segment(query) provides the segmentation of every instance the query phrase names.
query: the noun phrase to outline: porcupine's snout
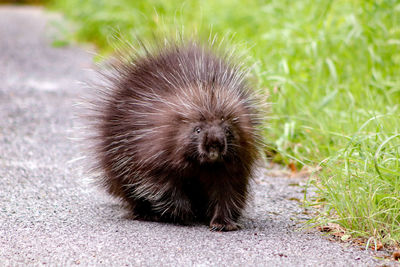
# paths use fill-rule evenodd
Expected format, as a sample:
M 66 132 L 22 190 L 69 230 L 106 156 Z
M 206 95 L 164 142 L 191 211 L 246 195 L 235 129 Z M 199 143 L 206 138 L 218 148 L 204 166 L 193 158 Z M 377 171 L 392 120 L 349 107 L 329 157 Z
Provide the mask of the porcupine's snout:
M 209 161 L 215 161 L 219 159 L 225 154 L 227 149 L 226 138 L 223 129 L 220 128 L 222 127 L 216 126 L 211 126 L 207 131 L 204 137 L 203 148 L 203 149 L 206 153 Z

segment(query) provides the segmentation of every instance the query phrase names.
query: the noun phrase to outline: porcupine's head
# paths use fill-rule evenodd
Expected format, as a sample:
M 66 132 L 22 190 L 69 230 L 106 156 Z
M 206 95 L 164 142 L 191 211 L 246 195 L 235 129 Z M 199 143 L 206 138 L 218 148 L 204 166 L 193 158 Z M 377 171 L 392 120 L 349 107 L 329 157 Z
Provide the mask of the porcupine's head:
M 188 161 L 196 164 L 215 164 L 251 162 L 252 163 L 257 153 L 257 134 L 255 116 L 256 116 L 251 97 L 245 95 L 241 89 L 231 88 L 222 88 L 218 85 L 214 87 L 207 84 L 208 89 L 200 86 L 182 91 L 169 100 L 169 104 L 176 107 L 175 112 L 174 126 L 175 132 L 171 137 L 175 140 L 174 145 L 180 153 L 184 161 Z

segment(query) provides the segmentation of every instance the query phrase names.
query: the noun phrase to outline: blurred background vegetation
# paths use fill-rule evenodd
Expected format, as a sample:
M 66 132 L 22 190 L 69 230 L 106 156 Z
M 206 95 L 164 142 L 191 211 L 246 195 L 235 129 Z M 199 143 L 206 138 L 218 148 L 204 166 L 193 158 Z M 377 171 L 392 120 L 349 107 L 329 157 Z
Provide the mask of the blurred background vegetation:
M 254 72 L 258 78 L 258 86 L 270 92 L 271 109 L 264 132 L 268 147 L 266 151 L 273 161 L 289 166 L 294 173 L 302 169 L 315 170 L 310 180 L 318 189 L 318 197 L 305 204 L 321 206 L 320 213 L 312 222 L 337 222 L 352 236 L 395 245 L 400 241 L 400 114 L 400 2 L 396 0 L 245 0 L 162 1 L 158 0 L 140 1 L 118 0 L 49 0 L 44 2 L 49 9 L 62 12 L 72 25 L 73 31 L 66 31 L 65 40 L 58 40 L 59 45 L 72 40 L 94 43 L 102 55 L 107 55 L 118 44 L 118 39 L 113 37 L 117 32 L 134 42 L 135 37 L 148 38 L 158 34 L 178 30 L 207 35 L 211 32 L 220 36 L 233 37 L 233 43 L 245 43 L 248 53 L 256 64 Z
M 26 4 L 33 5 L 43 5 L 44 3 L 48 3 L 48 1 L 38 0 L 0 0 L 0 4 L 5 4 L 22 5 L 28 5 Z

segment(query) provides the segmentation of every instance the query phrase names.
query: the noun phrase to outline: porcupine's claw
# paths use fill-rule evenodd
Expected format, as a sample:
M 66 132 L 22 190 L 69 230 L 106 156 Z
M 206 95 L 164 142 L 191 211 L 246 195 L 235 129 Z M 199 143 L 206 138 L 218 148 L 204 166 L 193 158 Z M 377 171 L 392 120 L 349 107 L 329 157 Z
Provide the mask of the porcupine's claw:
M 209 227 L 211 231 L 234 231 L 240 229 L 239 225 L 235 223 L 223 223 L 211 222 Z

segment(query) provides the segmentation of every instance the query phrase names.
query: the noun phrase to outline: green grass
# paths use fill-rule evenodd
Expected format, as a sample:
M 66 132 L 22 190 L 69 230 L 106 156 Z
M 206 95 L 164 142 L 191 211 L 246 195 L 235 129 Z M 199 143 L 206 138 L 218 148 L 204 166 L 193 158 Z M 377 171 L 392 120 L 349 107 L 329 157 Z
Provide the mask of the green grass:
M 352 236 L 372 237 L 385 242 L 400 242 L 400 33 L 400 3 L 395 0 L 354 0 L 320 1 L 302 0 L 240 1 L 236 0 L 172 1 L 153 0 L 149 1 L 105 0 L 89 1 L 66 0 L 52 2 L 49 6 L 63 12 L 75 24 L 77 40 L 94 43 L 106 54 L 118 40 L 111 38 L 117 32 L 132 40 L 137 36 L 144 38 L 176 29 L 207 35 L 211 30 L 221 36 L 235 34 L 234 42 L 247 44 L 251 57 L 259 61 L 254 70 L 259 79 L 259 86 L 270 92 L 271 112 L 265 131 L 265 139 L 278 153 L 273 160 L 286 164 L 295 163 L 299 169 L 303 165 L 323 167 L 314 183 L 318 188 L 319 197 L 316 202 L 325 204 L 321 215 L 318 219 L 323 222 L 327 220 L 337 222 L 346 228 Z

